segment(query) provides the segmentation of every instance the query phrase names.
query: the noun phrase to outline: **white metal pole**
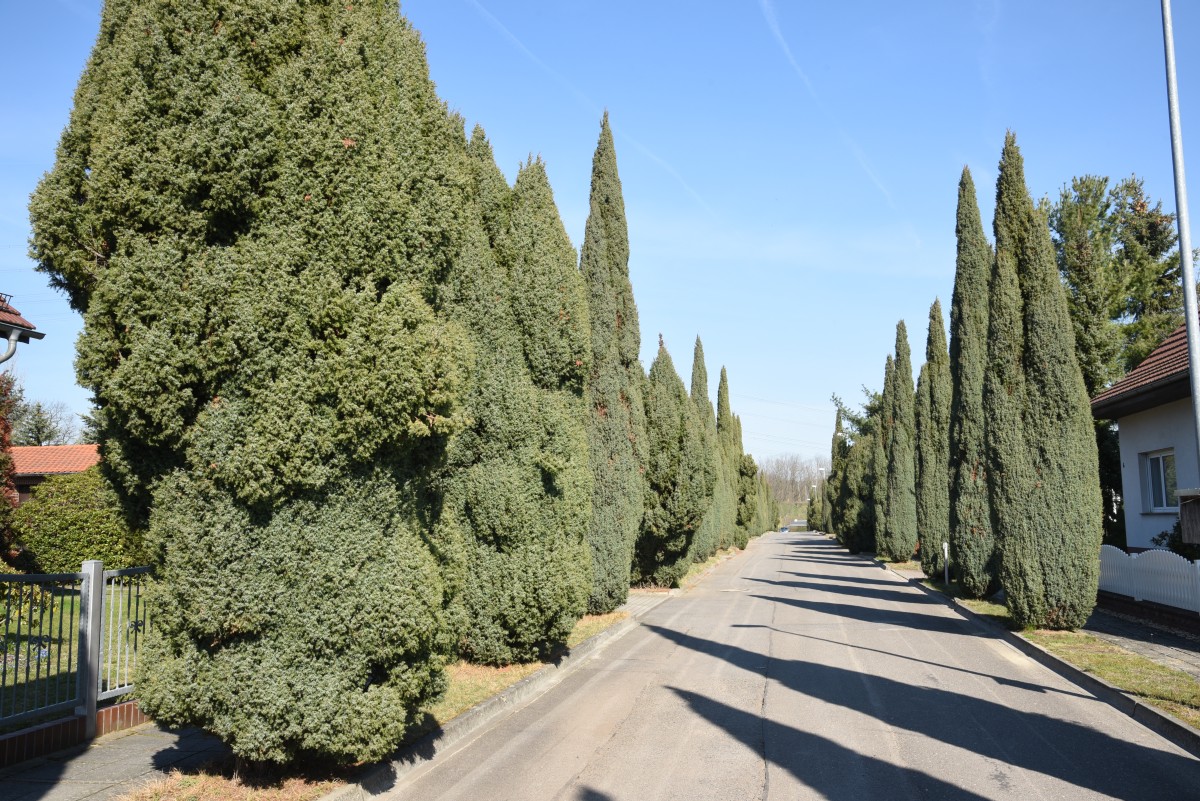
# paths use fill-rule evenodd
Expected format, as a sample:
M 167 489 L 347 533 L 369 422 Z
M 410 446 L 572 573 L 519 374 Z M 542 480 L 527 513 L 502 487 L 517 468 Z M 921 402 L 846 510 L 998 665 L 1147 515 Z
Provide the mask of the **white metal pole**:
M 1200 321 L 1198 317 L 1196 287 L 1192 256 L 1181 130 L 1179 118 L 1175 58 L 1170 0 L 1161 0 L 1170 125 L 1180 253 L 1188 349 L 1189 366 L 1197 465 L 1200 466 Z

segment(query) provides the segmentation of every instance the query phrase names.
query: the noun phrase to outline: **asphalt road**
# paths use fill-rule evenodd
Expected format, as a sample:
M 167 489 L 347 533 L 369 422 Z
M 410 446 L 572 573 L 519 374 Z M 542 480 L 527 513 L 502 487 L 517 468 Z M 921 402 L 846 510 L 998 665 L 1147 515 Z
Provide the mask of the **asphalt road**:
M 611 644 L 544 695 L 402 780 L 387 796 L 406 799 L 636 801 L 663 799 L 1071 799 L 1200 799 L 1200 762 L 1036 663 L 887 571 L 842 551 L 824 537 L 776 532 L 754 541 L 747 552 L 721 565 L 697 587 L 654 608 L 636 629 Z

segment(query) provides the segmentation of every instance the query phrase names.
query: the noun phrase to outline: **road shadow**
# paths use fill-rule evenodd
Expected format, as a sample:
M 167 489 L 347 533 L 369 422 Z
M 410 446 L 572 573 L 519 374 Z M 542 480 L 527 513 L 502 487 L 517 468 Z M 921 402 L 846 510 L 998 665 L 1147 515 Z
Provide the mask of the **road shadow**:
M 868 607 L 857 604 L 793 598 L 769 595 L 750 594 L 750 597 L 829 615 L 834 617 L 887 627 L 898 627 L 972 637 L 984 636 L 976 625 L 960 617 L 935 616 L 922 611 Z M 905 602 L 915 603 L 915 599 L 905 596 Z M 921 605 L 931 608 L 935 600 Z
M 868 598 L 891 603 L 945 606 L 939 601 L 932 598 L 908 585 L 897 582 L 884 582 L 891 589 L 878 589 L 872 586 L 863 586 L 825 582 L 779 580 L 751 577 L 747 577 L 750 581 L 775 586 L 810 590 Z
M 1134 799 L 1195 798 L 1200 784 L 1200 760 L 1122 740 L 1090 727 L 1037 712 L 1021 711 L 996 701 L 934 687 L 918 686 L 845 668 L 797 660 L 773 658 L 733 645 L 715 642 L 659 626 L 645 627 L 674 643 L 763 676 L 790 690 L 870 717 L 895 730 L 910 732 L 1009 765 L 1055 778 L 1072 785 L 1115 798 Z M 831 781 L 826 796 L 832 798 L 903 797 L 896 793 L 855 795 L 854 779 L 845 772 L 866 769 L 893 776 L 903 768 L 872 767 L 860 753 L 838 753 L 842 746 L 827 747 L 820 737 L 785 727 L 773 731 L 783 742 L 764 746 L 772 761 L 814 787 Z M 948 785 L 925 792 L 924 775 L 899 774 L 910 784 L 912 798 L 976 798 L 972 793 Z M 710 721 L 721 726 L 729 714 L 749 714 L 716 706 L 719 702 L 694 695 L 688 702 Z M 830 773 L 822 761 L 839 760 L 838 770 Z M 744 727 L 730 727 L 729 732 L 737 737 Z M 773 727 L 769 720 L 761 720 L 765 731 Z
M 785 770 L 818 793 L 820 797 L 837 801 L 857 801 L 861 799 L 896 799 L 905 798 L 938 799 L 942 801 L 984 801 L 984 797 L 912 768 L 901 767 L 858 752 L 829 739 L 738 709 L 696 693 L 673 687 L 668 687 L 698 715 L 721 728 L 762 757 L 768 764 Z
M 891 587 L 902 586 L 901 582 L 895 579 L 878 579 L 855 576 L 832 576 L 825 574 L 821 574 L 805 573 L 793 571 L 778 571 L 783 575 L 795 576 L 801 578 L 819 579 L 824 581 L 833 582 L 845 582 L 849 583 L 879 585 Z

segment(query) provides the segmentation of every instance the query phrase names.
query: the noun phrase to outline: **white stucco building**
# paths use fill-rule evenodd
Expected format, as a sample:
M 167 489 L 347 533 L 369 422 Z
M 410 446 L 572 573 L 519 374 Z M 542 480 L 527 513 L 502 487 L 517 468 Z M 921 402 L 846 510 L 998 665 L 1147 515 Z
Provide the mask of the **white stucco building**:
M 1128 550 L 1134 552 L 1154 547 L 1151 538 L 1172 527 L 1179 516 L 1178 489 L 1200 487 L 1200 467 L 1197 463 L 1197 444 L 1192 415 L 1185 327 L 1181 326 L 1123 379 L 1095 397 L 1091 403 L 1094 417 L 1118 421 L 1125 518 Z

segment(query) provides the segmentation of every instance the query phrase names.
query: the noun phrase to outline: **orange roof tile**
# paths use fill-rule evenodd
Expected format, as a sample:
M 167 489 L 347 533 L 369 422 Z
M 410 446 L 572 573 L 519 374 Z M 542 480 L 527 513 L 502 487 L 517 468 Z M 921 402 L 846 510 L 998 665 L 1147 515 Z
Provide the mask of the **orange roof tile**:
M 78 473 L 98 463 L 100 459 L 97 445 L 93 444 L 76 445 L 14 446 L 12 452 L 14 463 L 14 472 L 15 476 Z
M 1188 386 L 1189 371 L 1186 326 L 1182 324 L 1126 376 L 1093 398 L 1091 404 L 1094 413 L 1098 416 L 1113 418 L 1191 395 Z
M 0 327 L 7 329 L 14 328 L 25 330 L 28 334 L 23 335 L 21 341 L 27 342 L 30 334 L 38 340 L 45 335 L 36 332 L 35 326 L 27 320 L 10 304 L 11 296 L 0 293 Z

